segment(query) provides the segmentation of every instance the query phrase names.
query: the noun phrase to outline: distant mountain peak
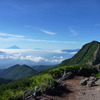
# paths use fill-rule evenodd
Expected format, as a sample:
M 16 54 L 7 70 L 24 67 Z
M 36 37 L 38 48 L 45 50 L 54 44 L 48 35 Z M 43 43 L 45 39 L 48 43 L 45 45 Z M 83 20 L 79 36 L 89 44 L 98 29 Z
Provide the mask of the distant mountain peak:
M 13 46 L 6 48 L 9 49 L 22 49 L 16 45 L 13 45 Z
M 95 41 L 90 42 L 93 43 L 100 43 L 100 42 L 93 40 Z

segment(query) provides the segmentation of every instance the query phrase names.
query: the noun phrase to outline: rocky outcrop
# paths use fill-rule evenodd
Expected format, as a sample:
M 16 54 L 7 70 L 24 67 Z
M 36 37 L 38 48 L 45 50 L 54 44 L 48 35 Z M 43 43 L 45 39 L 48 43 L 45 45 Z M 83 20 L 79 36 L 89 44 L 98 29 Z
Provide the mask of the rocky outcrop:
M 95 86 L 96 85 L 100 85 L 100 78 L 98 78 L 91 76 L 91 77 L 83 79 L 82 81 L 81 79 L 80 85 L 83 85 L 81 86 L 86 85 L 89 87 Z
M 95 83 L 96 85 L 100 85 L 100 77 Z
M 89 79 L 90 78 L 86 78 L 82 80 L 81 79 L 80 85 L 82 85 L 82 86 L 87 84 L 87 83 Z

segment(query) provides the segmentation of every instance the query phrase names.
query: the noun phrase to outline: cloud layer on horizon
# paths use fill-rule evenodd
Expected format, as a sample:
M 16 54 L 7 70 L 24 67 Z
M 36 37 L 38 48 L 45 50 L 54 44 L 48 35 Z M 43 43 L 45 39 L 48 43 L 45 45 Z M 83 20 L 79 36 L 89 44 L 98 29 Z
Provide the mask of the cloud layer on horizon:
M 1 49 L 0 52 L 1 50 L 0 57 L 0 65 L 6 67 L 7 67 L 17 64 L 26 64 L 30 66 L 39 65 L 53 65 L 61 63 L 62 61 L 74 55 L 76 52 L 71 53 L 65 52 L 63 52 L 59 50 L 50 51 L 36 50 L 30 50 L 26 49 L 25 51 L 25 49 L 15 50 L 9 49 L 11 50 L 5 49 Z

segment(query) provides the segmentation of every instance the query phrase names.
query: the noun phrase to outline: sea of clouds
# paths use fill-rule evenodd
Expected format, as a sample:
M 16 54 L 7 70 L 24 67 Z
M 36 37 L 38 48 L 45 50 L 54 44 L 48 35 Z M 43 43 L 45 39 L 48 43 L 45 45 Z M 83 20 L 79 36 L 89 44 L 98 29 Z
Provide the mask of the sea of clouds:
M 22 64 L 20 65 L 25 64 L 30 66 L 41 65 L 55 65 L 60 63 L 64 60 L 69 58 L 73 56 L 76 52 L 64 52 L 61 50 L 50 50 L 52 51 L 45 50 L 41 50 L 25 49 L 0 49 L 0 69 L 7 68 L 16 64 Z

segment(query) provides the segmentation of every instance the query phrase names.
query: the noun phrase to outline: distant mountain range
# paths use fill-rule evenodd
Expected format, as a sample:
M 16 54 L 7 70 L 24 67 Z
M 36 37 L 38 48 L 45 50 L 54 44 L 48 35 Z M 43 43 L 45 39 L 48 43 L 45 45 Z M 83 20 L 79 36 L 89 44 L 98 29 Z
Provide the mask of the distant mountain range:
M 50 65 L 52 66 L 46 65 L 38 65 L 31 67 L 33 68 L 37 71 L 39 72 L 45 70 L 53 68 L 57 66 L 58 65 Z
M 9 49 L 22 49 L 16 45 L 13 45 L 13 46 L 6 48 Z
M 79 49 L 81 50 L 71 58 L 63 61 L 60 65 L 62 66 L 69 65 L 80 64 L 85 63 L 89 63 L 95 65 L 100 63 L 100 43 L 96 41 L 93 41 L 89 43 L 84 45 L 82 48 L 83 49 Z
M 7 68 L 9 69 L 4 69 L 0 70 L 0 77 L 6 79 L 11 79 L 16 80 L 26 78 L 31 76 L 37 73 L 37 71 L 30 67 L 26 65 L 17 65 L 19 64 L 15 65 L 11 67 Z
M 11 81 L 12 80 L 16 80 L 26 78 L 32 76 L 37 73 L 41 71 L 56 67 L 58 65 L 53 66 L 39 65 L 31 67 L 30 67 L 26 65 L 21 65 L 17 64 L 15 65 L 10 67 L 6 69 L 0 69 L 0 84 L 3 84 L 4 82 L 4 84 Z
M 77 52 L 81 49 L 63 49 L 62 52 Z

